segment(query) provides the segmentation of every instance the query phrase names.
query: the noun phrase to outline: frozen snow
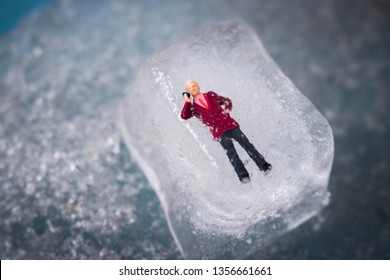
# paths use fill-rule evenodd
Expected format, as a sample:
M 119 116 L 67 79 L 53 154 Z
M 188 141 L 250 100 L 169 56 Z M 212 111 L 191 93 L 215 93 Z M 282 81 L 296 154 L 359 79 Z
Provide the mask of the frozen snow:
M 153 55 L 145 64 L 133 85 L 127 89 L 127 97 L 121 108 L 119 115 L 122 134 L 131 153 L 138 161 L 161 200 L 171 230 L 184 256 L 188 258 L 242 258 L 259 249 L 272 239 L 297 226 L 320 211 L 330 201 L 327 186 L 333 158 L 334 147 L 332 131 L 327 121 L 306 97 L 305 98 L 273 61 L 252 29 L 240 21 L 229 21 L 221 23 Z M 220 144 L 213 140 L 208 128 L 204 127 L 198 119 L 181 120 L 180 113 L 183 103 L 181 95 L 185 84 L 190 79 L 198 80 L 202 92 L 212 91 L 230 98 L 233 102 L 232 117 L 236 119 L 249 139 L 274 167 L 269 175 L 264 175 L 251 160 L 246 166 L 253 180 L 247 184 L 240 183 Z M 237 143 L 237 151 L 243 160 L 251 159 Z

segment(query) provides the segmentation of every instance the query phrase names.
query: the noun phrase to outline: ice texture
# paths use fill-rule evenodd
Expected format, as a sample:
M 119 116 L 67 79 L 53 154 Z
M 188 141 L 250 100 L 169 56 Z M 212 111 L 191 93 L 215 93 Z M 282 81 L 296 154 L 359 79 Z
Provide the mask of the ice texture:
M 320 211 L 329 202 L 328 181 L 333 159 L 334 145 L 332 131 L 327 121 L 310 102 L 283 73 L 268 54 L 254 31 L 243 22 L 237 20 L 220 23 L 200 33 L 157 53 L 148 59 L 132 86 L 127 89 L 127 96 L 119 111 L 122 134 L 133 157 L 137 159 L 162 203 L 170 228 L 179 247 L 184 256 L 191 259 L 243 258 L 256 251 L 273 239 L 294 228 Z M 255 146 L 273 166 L 271 173 L 265 176 L 236 142 L 236 149 L 251 175 L 251 182 L 247 184 L 240 183 L 224 151 L 218 142 L 213 140 L 208 128 L 195 118 L 184 121 L 179 116 L 184 103 L 181 94 L 187 81 L 193 79 L 198 81 L 202 92 L 212 91 L 232 99 L 233 109 L 231 116 L 239 122 L 241 129 Z

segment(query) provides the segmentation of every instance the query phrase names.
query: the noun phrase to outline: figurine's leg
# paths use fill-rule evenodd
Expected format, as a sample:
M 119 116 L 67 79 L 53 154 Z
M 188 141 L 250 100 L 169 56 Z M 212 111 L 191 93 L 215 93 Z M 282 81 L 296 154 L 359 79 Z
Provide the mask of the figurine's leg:
M 230 137 L 224 134 L 224 135 L 219 138 L 219 141 L 224 149 L 225 149 L 227 155 L 230 161 L 240 180 L 242 181 L 243 178 L 247 178 L 250 176 L 249 175 L 244 165 L 238 155 L 235 149 L 232 141 Z
M 254 161 L 259 168 L 260 170 L 265 171 L 267 168 L 267 162 L 264 158 L 257 150 L 240 129 L 239 127 L 236 128 L 230 131 L 231 133 L 232 138 L 236 140 L 247 152 L 249 155 Z

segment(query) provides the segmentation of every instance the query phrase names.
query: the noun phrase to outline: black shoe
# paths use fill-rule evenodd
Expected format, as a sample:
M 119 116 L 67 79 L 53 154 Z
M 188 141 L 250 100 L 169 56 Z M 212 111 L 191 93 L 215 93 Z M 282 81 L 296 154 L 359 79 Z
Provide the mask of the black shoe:
M 249 183 L 250 181 L 250 177 L 243 177 L 239 179 L 241 180 L 240 181 L 243 183 Z
M 261 170 L 265 172 L 265 174 L 268 174 L 272 169 L 272 165 L 269 163 L 267 162 L 263 164 Z
M 244 175 L 239 175 L 239 179 L 242 183 L 246 183 L 250 182 L 250 179 L 249 174 L 242 174 Z

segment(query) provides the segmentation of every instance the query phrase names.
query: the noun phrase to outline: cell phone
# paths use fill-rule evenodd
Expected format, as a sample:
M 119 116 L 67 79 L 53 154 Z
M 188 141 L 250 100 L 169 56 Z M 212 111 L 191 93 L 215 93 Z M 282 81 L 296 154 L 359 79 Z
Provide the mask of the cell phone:
M 182 95 L 186 94 L 189 99 L 191 95 L 189 92 L 188 92 L 183 92 Z

